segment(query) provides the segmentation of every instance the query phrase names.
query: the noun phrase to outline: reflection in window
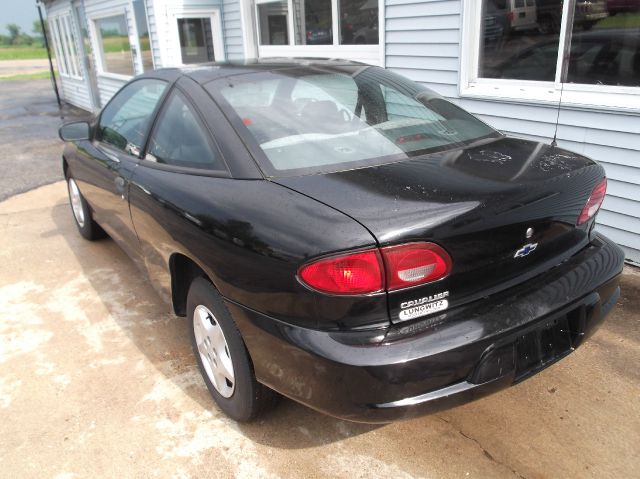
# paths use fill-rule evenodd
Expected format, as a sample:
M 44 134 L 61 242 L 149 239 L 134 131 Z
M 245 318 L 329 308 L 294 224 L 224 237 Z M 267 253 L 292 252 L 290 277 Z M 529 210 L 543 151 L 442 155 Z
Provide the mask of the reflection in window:
M 215 60 L 214 52 L 211 22 L 209 18 L 181 18 L 177 20 L 178 25 L 180 42 L 182 63 L 185 64 L 210 62 Z
M 143 71 L 149 71 L 154 69 L 153 64 L 147 20 L 145 8 L 144 4 L 144 0 L 133 0 L 133 7 L 139 41 L 141 57 L 142 61 Z
M 293 0 L 295 35 L 295 44 L 300 45 L 329 45 L 333 43 L 331 0 Z
M 562 14 L 562 0 L 489 0 L 483 0 L 480 46 L 479 77 L 545 81 L 554 81 L 555 77 L 559 43 L 559 27 Z
M 176 92 L 171 97 L 160 118 L 150 141 L 149 152 L 145 159 L 150 161 L 177 166 L 218 170 L 223 169 L 220 159 L 213 151 L 208 138 L 208 134 L 198 120 L 182 94 Z
M 379 9 L 378 0 L 339 0 L 338 4 L 340 31 L 340 44 L 378 44 L 378 13 Z
M 547 81 L 555 81 L 559 44 L 559 32 L 563 21 L 561 0 L 483 0 L 482 29 L 478 77 Z M 571 83 L 622 86 L 640 86 L 640 0 L 632 0 L 617 2 L 601 0 L 576 0 L 572 18 L 563 20 L 573 22 L 568 26 L 567 37 L 569 61 L 563 65 L 561 81 Z
M 116 16 L 101 18 L 95 20 L 96 27 L 99 37 L 99 42 L 101 51 L 102 71 L 130 76 L 134 74 L 134 70 L 130 44 L 129 40 L 126 20 L 124 15 L 116 15 Z
M 133 154 L 135 148 L 139 149 L 142 147 L 156 107 L 166 88 L 166 82 L 158 80 L 144 79 L 131 83 L 123 88 L 107 105 L 100 116 L 98 132 L 98 140 L 108 143 L 123 151 Z
M 588 7 L 585 2 L 578 1 L 575 8 L 571 39 L 571 47 L 566 81 L 570 83 L 593 84 L 625 86 L 640 86 L 640 0 L 608 2 L 609 10 L 598 2 L 589 2 Z
M 288 5 L 286 1 L 277 1 L 273 2 L 259 4 L 257 8 L 258 12 L 258 19 L 261 45 L 289 45 L 288 30 Z

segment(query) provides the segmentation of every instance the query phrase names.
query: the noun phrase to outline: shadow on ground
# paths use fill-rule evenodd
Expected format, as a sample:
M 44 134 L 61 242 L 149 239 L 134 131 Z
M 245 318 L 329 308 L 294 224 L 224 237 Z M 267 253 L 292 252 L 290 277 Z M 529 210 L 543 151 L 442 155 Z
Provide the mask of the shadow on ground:
M 46 233 L 52 235 L 62 233 L 70 248 L 75 254 L 84 275 L 113 318 L 136 346 L 167 379 L 171 380 L 196 402 L 205 410 L 217 409 L 199 375 L 191 348 L 186 321 L 163 308 L 161 299 L 155 292 L 145 276 L 110 237 L 91 243 L 84 240 L 76 233 L 70 210 L 68 215 L 53 214 L 52 218 L 59 230 Z M 324 445 L 378 429 L 381 425 L 353 423 L 330 417 L 283 397 L 278 405 L 254 423 L 240 424 L 239 428 L 248 439 L 273 447 L 288 449 L 301 449 Z M 123 305 L 114 303 L 114 288 L 126 288 L 125 284 L 115 284 L 109 278 L 108 269 L 136 285 L 134 294 L 146 300 Z M 129 314 L 122 315 L 123 306 L 134 312 L 133 322 Z M 195 376 L 192 381 L 184 381 L 184 373 Z

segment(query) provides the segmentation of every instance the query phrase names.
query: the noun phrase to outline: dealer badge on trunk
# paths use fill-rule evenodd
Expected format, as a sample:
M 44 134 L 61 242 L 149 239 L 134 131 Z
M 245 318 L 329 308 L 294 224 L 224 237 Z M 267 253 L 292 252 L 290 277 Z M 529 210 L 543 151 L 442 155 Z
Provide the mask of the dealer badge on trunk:
M 440 293 L 415 300 L 412 300 L 401 303 L 401 311 L 399 314 L 399 319 L 406 320 L 428 315 L 440 311 L 446 310 L 448 307 L 448 300 L 446 299 L 449 295 L 449 291 L 445 291 Z

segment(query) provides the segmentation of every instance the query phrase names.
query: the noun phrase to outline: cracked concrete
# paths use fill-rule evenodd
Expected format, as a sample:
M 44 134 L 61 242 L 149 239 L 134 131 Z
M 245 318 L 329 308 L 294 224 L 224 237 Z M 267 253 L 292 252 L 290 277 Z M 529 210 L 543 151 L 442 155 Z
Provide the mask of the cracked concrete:
M 168 314 L 151 287 L 121 250 L 109 239 L 93 243 L 82 240 L 75 230 L 63 182 L 58 182 L 0 202 L 0 460 L 0 477 L 231 477 L 454 478 L 637 477 L 640 464 L 640 307 L 640 272 L 629 267 L 624 273 L 620 304 L 605 324 L 583 347 L 542 373 L 514 387 L 474 403 L 415 420 L 383 426 L 355 424 L 327 417 L 287 400 L 259 422 L 239 426 L 222 415 L 209 398 L 191 355 L 185 321 Z

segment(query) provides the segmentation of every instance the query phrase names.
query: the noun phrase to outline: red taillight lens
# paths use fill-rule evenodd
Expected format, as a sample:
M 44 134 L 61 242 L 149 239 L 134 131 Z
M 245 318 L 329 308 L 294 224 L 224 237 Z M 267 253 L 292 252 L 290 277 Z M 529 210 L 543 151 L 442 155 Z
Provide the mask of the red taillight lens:
M 607 181 L 605 176 L 596 186 L 591 193 L 577 221 L 577 225 L 581 225 L 596 215 L 605 197 L 606 191 Z
M 426 283 L 441 279 L 448 275 L 451 270 L 452 264 L 451 258 L 445 250 L 436 244 L 423 242 L 381 248 L 381 252 L 385 263 L 386 275 L 386 288 L 390 291 Z
M 367 294 L 379 292 L 384 290 L 383 266 L 379 251 L 375 249 L 325 258 L 301 267 L 298 273 L 301 280 L 310 287 L 321 292 L 342 295 Z
M 340 295 L 372 294 L 386 290 L 391 291 L 435 281 L 448 275 L 452 266 L 451 258 L 444 249 L 434 243 L 420 242 L 374 249 L 320 259 L 301 267 L 298 272 L 299 279 L 309 287 L 321 292 Z

